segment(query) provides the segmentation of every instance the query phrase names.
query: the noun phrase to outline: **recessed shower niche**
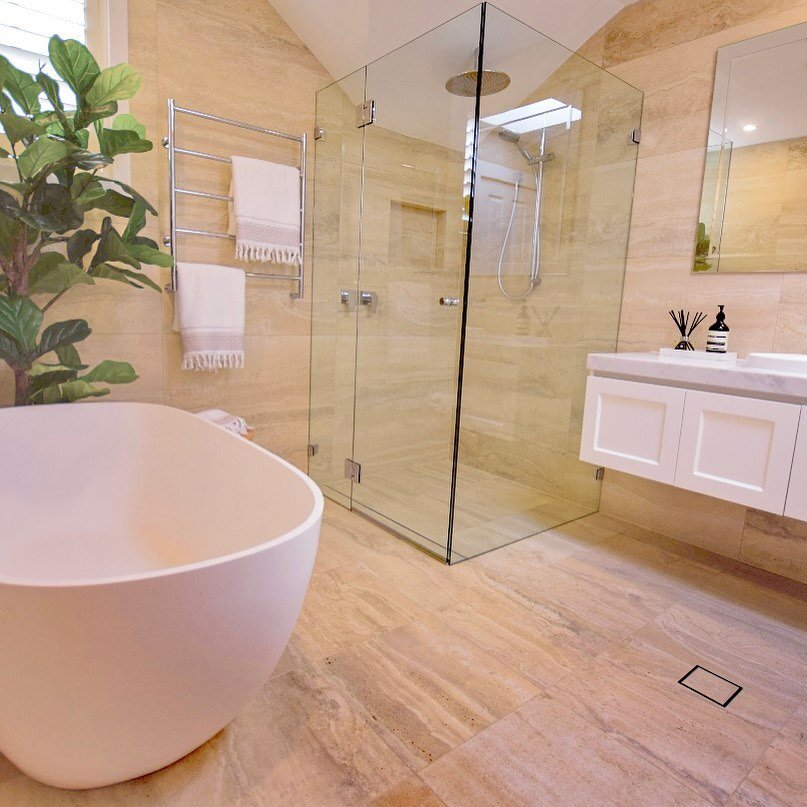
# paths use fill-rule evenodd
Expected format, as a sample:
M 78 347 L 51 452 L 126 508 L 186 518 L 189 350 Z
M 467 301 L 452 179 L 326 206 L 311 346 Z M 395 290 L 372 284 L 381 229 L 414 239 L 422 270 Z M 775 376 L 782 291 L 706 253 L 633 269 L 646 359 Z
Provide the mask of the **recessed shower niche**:
M 641 92 L 489 4 L 482 4 L 318 92 L 313 241 L 310 473 L 329 498 L 371 517 L 447 562 L 456 562 L 590 513 L 598 509 L 600 486 L 593 467 L 578 461 L 588 353 L 615 350 L 636 162 L 634 131 L 641 124 Z

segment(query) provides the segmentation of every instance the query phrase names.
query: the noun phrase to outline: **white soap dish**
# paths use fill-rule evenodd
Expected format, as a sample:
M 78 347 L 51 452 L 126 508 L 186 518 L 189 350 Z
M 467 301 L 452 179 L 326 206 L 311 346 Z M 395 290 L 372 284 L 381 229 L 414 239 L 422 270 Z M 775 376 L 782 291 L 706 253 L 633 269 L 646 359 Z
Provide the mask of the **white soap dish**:
M 738 353 L 716 353 L 696 350 L 692 351 L 677 350 L 670 348 L 661 348 L 659 351 L 659 360 L 667 362 L 685 364 L 696 362 L 705 362 L 719 364 L 722 366 L 731 366 L 735 365 L 738 359 Z

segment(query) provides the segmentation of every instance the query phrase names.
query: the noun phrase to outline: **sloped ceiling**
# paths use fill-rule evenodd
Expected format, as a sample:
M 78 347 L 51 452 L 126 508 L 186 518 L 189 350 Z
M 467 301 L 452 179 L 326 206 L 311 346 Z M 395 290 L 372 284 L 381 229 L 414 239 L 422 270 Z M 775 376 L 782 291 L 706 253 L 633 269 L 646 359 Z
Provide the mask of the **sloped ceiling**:
M 272 4 L 334 78 L 340 78 L 476 5 L 472 0 L 271 0 Z M 625 6 L 634 0 L 498 0 L 494 5 L 571 49 L 576 49 Z

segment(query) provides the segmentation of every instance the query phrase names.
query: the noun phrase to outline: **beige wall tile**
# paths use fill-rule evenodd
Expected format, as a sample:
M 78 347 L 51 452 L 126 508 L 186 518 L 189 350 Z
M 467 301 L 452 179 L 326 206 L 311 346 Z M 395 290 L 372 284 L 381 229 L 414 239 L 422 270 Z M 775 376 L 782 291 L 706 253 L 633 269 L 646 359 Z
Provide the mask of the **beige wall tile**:
M 745 507 L 614 471 L 608 469 L 600 507 L 603 513 L 637 524 L 648 529 L 668 535 L 702 548 L 735 558 L 739 557 L 741 539 L 745 518 Z
M 749 509 L 745 520 L 739 558 L 745 562 L 803 582 L 807 582 L 807 523 L 755 510 Z

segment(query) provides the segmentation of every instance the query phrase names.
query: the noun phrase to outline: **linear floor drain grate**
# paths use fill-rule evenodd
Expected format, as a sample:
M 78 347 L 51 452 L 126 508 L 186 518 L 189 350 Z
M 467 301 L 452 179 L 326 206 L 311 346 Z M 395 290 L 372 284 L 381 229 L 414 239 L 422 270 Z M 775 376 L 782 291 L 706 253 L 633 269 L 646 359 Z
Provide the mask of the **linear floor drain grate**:
M 696 665 L 677 682 L 684 687 L 725 708 L 736 698 L 743 688 L 727 679 L 700 666 Z

